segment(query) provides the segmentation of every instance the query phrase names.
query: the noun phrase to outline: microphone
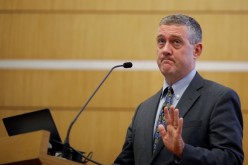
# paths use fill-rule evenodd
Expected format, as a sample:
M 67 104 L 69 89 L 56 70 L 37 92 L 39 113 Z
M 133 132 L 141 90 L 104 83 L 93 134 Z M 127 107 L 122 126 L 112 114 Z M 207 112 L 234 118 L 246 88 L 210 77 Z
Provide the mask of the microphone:
M 102 85 L 108 77 L 110 74 L 114 69 L 119 67 L 130 68 L 132 67 L 132 63 L 130 62 L 126 62 L 121 65 L 117 65 L 111 68 L 110 70 L 104 78 L 100 83 L 92 94 L 89 98 L 85 103 L 79 112 L 69 126 L 67 132 L 66 137 L 64 141 L 62 153 L 62 157 L 67 159 L 72 160 L 75 158 L 73 157 L 77 157 L 75 161 L 79 161 L 80 162 L 81 160 L 78 160 L 78 156 L 80 157 L 79 159 L 82 157 L 84 157 L 83 154 L 84 153 L 80 153 L 71 148 L 69 142 L 69 138 L 72 127 L 80 115 L 86 107 L 91 100 Z M 100 164 L 94 161 L 91 162 L 101 165 Z M 74 154 L 78 154 L 76 156 L 72 155 Z
M 123 64 L 123 67 L 126 68 L 131 68 L 132 67 L 132 63 L 131 62 L 127 62 Z

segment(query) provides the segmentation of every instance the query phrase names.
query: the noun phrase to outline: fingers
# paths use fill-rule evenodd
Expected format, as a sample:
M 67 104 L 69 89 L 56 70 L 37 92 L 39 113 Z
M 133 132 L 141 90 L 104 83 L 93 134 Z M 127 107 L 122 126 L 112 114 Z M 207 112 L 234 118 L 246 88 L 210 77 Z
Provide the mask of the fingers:
M 179 157 L 183 156 L 182 155 L 182 152 L 185 145 L 183 140 L 182 137 L 183 122 L 183 118 L 181 117 L 180 119 L 179 114 L 179 109 L 175 109 L 172 105 L 168 111 L 168 108 L 166 106 L 164 109 L 164 113 L 166 124 L 166 129 L 163 125 L 159 125 L 158 130 L 159 131 L 164 144 L 167 149 Z
M 183 124 L 183 118 L 179 118 L 179 122 L 178 123 L 179 125 L 178 126 L 177 133 L 181 135 L 182 134 Z
M 179 110 L 178 109 L 174 109 L 172 113 L 174 114 L 173 117 L 173 124 L 174 128 L 178 128 L 179 122 L 178 124 L 179 120 Z
M 164 112 L 165 120 L 167 125 L 171 125 L 171 116 L 170 115 L 167 107 L 164 108 Z
M 174 108 L 174 106 L 171 106 L 169 111 L 167 107 L 164 108 L 164 114 L 167 127 L 169 125 L 171 125 L 174 129 L 178 129 L 179 132 L 182 132 L 183 118 L 179 118 L 179 110 Z
M 179 110 L 174 108 L 174 106 L 170 106 L 170 107 L 169 111 L 167 107 L 164 108 L 164 111 L 165 119 L 167 126 L 170 125 L 174 127 L 176 129 L 177 129 L 182 121 L 180 121 L 179 116 Z

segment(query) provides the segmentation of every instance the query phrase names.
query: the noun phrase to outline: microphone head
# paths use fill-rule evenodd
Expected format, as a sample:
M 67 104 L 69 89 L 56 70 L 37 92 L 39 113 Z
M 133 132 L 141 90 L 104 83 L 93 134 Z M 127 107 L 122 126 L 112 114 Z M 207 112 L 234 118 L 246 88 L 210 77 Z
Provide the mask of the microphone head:
M 123 65 L 124 68 L 130 68 L 134 65 L 130 62 L 125 62 Z

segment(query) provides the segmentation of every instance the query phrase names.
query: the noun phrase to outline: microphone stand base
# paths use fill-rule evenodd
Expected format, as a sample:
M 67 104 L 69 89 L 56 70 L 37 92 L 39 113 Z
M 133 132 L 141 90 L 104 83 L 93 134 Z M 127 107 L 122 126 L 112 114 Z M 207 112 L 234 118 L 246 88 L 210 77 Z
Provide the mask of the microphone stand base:
M 65 145 L 62 152 L 62 157 L 66 159 L 81 163 L 86 163 L 82 160 L 83 158 L 83 156 L 84 152 L 78 151 L 77 151 L 68 145 Z

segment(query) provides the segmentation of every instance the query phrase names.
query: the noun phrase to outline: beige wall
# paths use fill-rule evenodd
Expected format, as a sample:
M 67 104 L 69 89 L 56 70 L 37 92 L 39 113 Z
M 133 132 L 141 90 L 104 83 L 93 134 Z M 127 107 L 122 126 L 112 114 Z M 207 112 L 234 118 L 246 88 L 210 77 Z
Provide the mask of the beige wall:
M 41 1 L 29 0 L 0 0 L 0 59 L 63 59 L 120 60 L 124 59 L 137 60 L 155 60 L 155 36 L 159 20 L 165 15 L 172 13 L 183 13 L 190 14 L 202 24 L 204 49 L 201 60 L 218 61 L 241 61 L 248 62 L 247 52 L 248 34 L 248 1 L 214 0 L 205 0 L 201 3 L 197 0 L 186 1 L 170 0 L 144 0 L 129 1 L 125 0 L 111 0 L 107 1 L 93 0 L 86 1 L 76 0 L 72 1 L 62 0 L 45 0 Z M 110 164 L 121 150 L 127 126 L 130 122 L 136 107 L 140 102 L 160 89 L 163 79 L 158 71 L 114 71 L 75 124 L 71 133 L 71 145 L 77 149 L 87 152 L 94 151 L 94 159 L 105 164 Z M 50 108 L 62 138 L 64 138 L 69 124 L 84 103 L 108 71 L 80 70 L 54 70 L 0 69 L 0 118 L 44 108 Z M 224 84 L 236 90 L 241 98 L 244 121 L 244 146 L 248 145 L 247 135 L 248 113 L 247 89 L 248 79 L 248 72 L 214 72 L 200 71 L 205 77 Z M 0 127 L 0 136 L 7 136 L 6 132 L 1 122 Z M 247 156 L 248 153 L 247 147 L 243 147 Z M 248 165 L 247 157 L 244 164 Z

